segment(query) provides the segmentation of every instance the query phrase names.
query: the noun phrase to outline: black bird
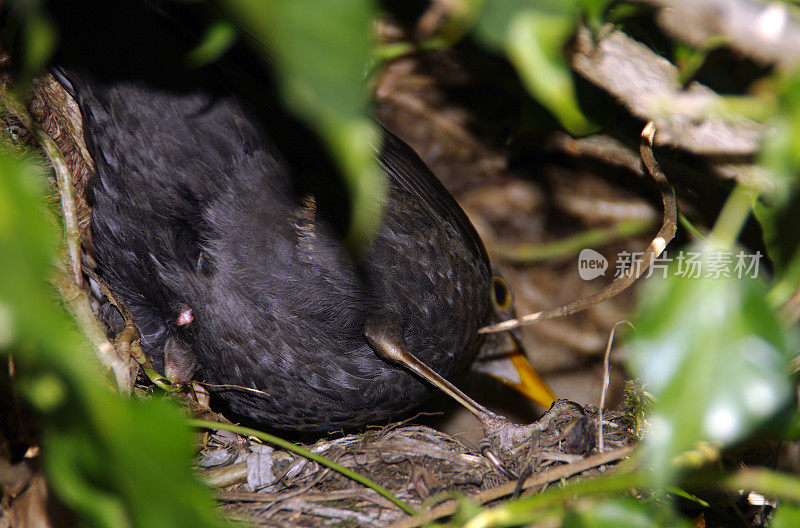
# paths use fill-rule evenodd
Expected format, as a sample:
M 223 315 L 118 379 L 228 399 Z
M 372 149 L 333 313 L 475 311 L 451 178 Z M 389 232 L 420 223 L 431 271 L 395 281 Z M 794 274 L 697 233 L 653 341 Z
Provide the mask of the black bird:
M 376 241 L 357 256 L 347 252 L 341 242 L 347 204 L 329 190 L 336 173 L 318 159 L 305 159 L 291 132 L 278 124 L 285 122 L 243 96 L 217 67 L 191 72 L 181 66 L 188 44 L 164 17 L 152 13 L 138 2 L 126 1 L 107 7 L 92 2 L 91 23 L 64 10 L 72 2 L 58 2 L 61 16 L 69 17 L 54 74 L 75 99 L 82 113 L 85 139 L 98 173 L 91 192 L 93 241 L 99 273 L 128 305 L 139 327 L 145 350 L 174 377 L 204 381 L 238 414 L 267 425 L 297 430 L 333 429 L 386 419 L 415 407 L 432 391 L 430 386 L 402 366 L 381 358 L 365 339 L 365 330 L 376 316 L 397 328 L 409 350 L 441 376 L 451 379 L 472 362 L 481 344 L 476 330 L 496 319 L 493 303 L 511 296 L 492 270 L 481 240 L 457 203 L 410 148 L 386 130 L 377 155 L 390 183 L 385 216 Z

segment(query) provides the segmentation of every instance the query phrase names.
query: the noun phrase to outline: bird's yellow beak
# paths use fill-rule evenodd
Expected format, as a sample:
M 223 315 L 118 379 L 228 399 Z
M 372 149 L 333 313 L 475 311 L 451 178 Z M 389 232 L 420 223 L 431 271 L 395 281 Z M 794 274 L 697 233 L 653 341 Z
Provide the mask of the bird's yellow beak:
M 513 388 L 531 400 L 547 409 L 557 400 L 556 395 L 546 382 L 533 367 L 523 352 L 517 337 L 511 331 L 500 335 L 495 334 L 491 337 L 503 342 L 486 348 L 493 351 L 487 354 L 479 354 L 473 366 L 473 370 L 491 376 L 505 385 Z
M 514 388 L 524 395 L 545 408 L 549 408 L 556 400 L 556 395 L 543 378 L 535 370 L 527 358 L 518 350 L 510 355 L 509 359 L 519 377 L 519 381 L 509 379 L 497 378 L 502 382 Z

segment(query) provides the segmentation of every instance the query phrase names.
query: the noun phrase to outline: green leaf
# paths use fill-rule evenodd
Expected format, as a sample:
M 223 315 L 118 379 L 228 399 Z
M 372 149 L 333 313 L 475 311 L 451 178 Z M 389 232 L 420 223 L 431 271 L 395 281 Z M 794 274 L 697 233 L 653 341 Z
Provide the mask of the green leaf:
M 679 76 L 682 87 L 688 84 L 706 62 L 710 53 L 728 44 L 730 39 L 724 36 L 716 36 L 707 39 L 703 45 L 699 49 L 682 42 L 675 42 L 673 52 L 674 62 L 679 69 Z
M 585 15 L 588 24 L 592 31 L 596 31 L 599 30 L 603 22 L 603 17 L 609 4 L 611 3 L 611 0 L 578 0 L 579 3 Z
M 369 243 L 380 226 L 387 186 L 385 175 L 378 170 L 373 147 L 379 136 L 376 125 L 365 114 L 367 99 L 365 74 L 371 59 L 369 32 L 375 9 L 371 0 L 293 0 L 289 2 L 278 0 L 224 0 L 225 4 L 239 26 L 245 29 L 263 47 L 264 53 L 274 57 L 282 82 L 284 100 L 295 113 L 308 121 L 325 139 L 343 171 L 348 185 L 353 207 L 347 242 L 351 249 L 357 249 Z
M 666 526 L 677 528 L 689 527 L 688 523 L 677 518 L 668 508 L 651 503 L 639 501 L 632 498 L 617 498 L 588 507 L 570 511 L 564 516 L 563 528 L 660 528 Z
M 56 40 L 56 32 L 50 20 L 37 10 L 26 19 L 26 24 L 24 30 L 25 34 L 24 57 L 24 70 L 30 74 L 36 74 L 45 66 L 55 48 Z
M 41 0 L 10 0 L 7 19 L 3 29 L 5 43 L 14 42 L 17 37 L 20 43 L 17 58 L 19 71 L 15 78 L 14 90 L 20 95 L 24 94 L 33 78 L 41 72 L 54 51 L 57 41 L 57 32 L 51 21 L 44 13 Z
M 188 55 L 186 59 L 190 66 L 197 68 L 217 60 L 227 52 L 232 47 L 236 40 L 237 35 L 235 27 L 225 20 L 220 20 L 213 23 L 206 31 L 201 41 Z
M 800 525 L 800 508 L 791 504 L 780 504 L 778 507 L 774 515 L 771 525 L 772 528 L 795 528 Z
M 671 267 L 669 278 L 650 281 L 643 290 L 636 325 L 638 330 L 630 344 L 628 362 L 632 374 L 640 379 L 656 400 L 645 439 L 645 449 L 653 468 L 654 483 L 660 485 L 672 484 L 677 471 L 672 459 L 680 453 L 703 445 L 725 447 L 745 439 L 795 404 L 793 384 L 788 374 L 788 365 L 794 350 L 793 341 L 782 326 L 774 309 L 766 302 L 764 285 L 736 266 L 741 262 L 751 263 L 747 255 L 740 261 L 736 253 L 703 251 L 693 248 L 683 255 L 699 254 L 699 278 L 691 278 L 685 259 L 683 272 L 676 266 Z M 719 278 L 708 277 L 709 270 L 720 269 Z
M 478 22 L 474 30 L 476 37 L 489 47 L 497 51 L 504 51 L 506 45 L 509 27 L 513 19 L 521 13 L 532 12 L 537 12 L 547 16 L 571 18 L 577 24 L 577 12 L 575 0 L 486 0 L 480 4 L 476 3 L 472 7 L 477 11 L 475 18 Z
M 563 55 L 563 46 L 574 30 L 574 22 L 570 17 L 546 14 L 533 11 L 516 15 L 509 26 L 508 41 L 508 56 L 520 74 L 529 92 L 535 96 L 538 101 L 552 112 L 567 131 L 574 135 L 583 135 L 592 131 L 593 127 L 584 116 L 578 105 L 572 73 Z
M 798 203 L 800 199 L 800 188 L 797 176 L 800 171 L 800 75 L 788 75 L 779 82 L 776 112 L 759 154 L 759 162 L 767 174 L 772 187 L 764 198 L 754 205 L 754 212 L 762 228 L 769 255 L 775 265 L 776 283 L 770 295 L 770 300 L 777 305 L 784 303 L 800 284 L 800 239 L 794 228 L 798 219 Z
M 758 161 L 770 177 L 771 189 L 765 189 L 771 202 L 779 206 L 785 205 L 791 194 L 797 190 L 797 175 L 800 171 L 800 74 L 786 75 L 779 80 L 777 88 L 777 100 L 774 116 L 768 127 L 769 132 L 764 140 Z
M 761 227 L 764 241 L 770 259 L 774 267 L 775 280 L 769 295 L 769 299 L 773 306 L 781 306 L 800 285 L 800 231 L 791 227 L 800 224 L 800 193 L 794 191 L 791 198 L 786 203 L 767 203 L 763 201 L 757 201 L 753 208 L 754 215 Z
M 487 0 L 475 30 L 476 36 L 488 47 L 506 53 L 510 61 L 515 67 L 528 90 L 540 104 L 549 110 L 570 133 L 580 135 L 588 133 L 595 129 L 582 113 L 578 105 L 573 77 L 564 53 L 564 46 L 574 33 L 579 12 L 574 1 L 560 2 L 534 1 Z
M 190 432 L 180 411 L 170 402 L 160 400 L 132 402 L 111 391 L 87 344 L 55 297 L 47 281 L 56 253 L 55 223 L 45 208 L 42 170 L 31 162 L 9 153 L 0 153 L 0 307 L 0 356 L 13 350 L 16 367 L 15 386 L 41 416 L 43 427 L 42 451 L 45 471 L 53 491 L 90 526 L 117 528 L 131 527 L 170 528 L 177 526 L 211 527 L 220 525 L 210 498 L 191 473 L 192 443 Z

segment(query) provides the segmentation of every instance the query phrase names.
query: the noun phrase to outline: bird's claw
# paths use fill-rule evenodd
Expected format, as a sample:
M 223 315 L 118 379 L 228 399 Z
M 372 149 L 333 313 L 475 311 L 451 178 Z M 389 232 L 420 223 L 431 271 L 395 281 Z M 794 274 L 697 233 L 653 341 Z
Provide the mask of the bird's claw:
M 489 438 L 484 438 L 479 442 L 478 447 L 481 453 L 490 463 L 494 467 L 509 480 L 513 480 L 517 478 L 517 475 L 512 472 L 500 458 L 496 452 L 492 442 Z
M 515 424 L 505 417 L 487 410 L 482 413 L 480 420 L 483 426 L 487 441 L 498 448 L 501 453 L 509 453 L 516 447 L 524 442 L 528 442 L 550 426 L 552 419 L 567 409 L 578 405 L 568 400 L 560 399 L 555 402 L 546 413 L 536 421 L 528 425 Z

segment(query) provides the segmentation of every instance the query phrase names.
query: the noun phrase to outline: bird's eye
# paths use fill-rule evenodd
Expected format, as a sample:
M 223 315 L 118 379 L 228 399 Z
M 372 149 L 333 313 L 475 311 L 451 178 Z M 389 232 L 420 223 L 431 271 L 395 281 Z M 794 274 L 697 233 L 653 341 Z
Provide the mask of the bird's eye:
M 501 310 L 507 310 L 510 308 L 512 300 L 512 295 L 510 289 L 505 280 L 498 276 L 492 276 L 492 287 L 493 301 L 496 307 Z

